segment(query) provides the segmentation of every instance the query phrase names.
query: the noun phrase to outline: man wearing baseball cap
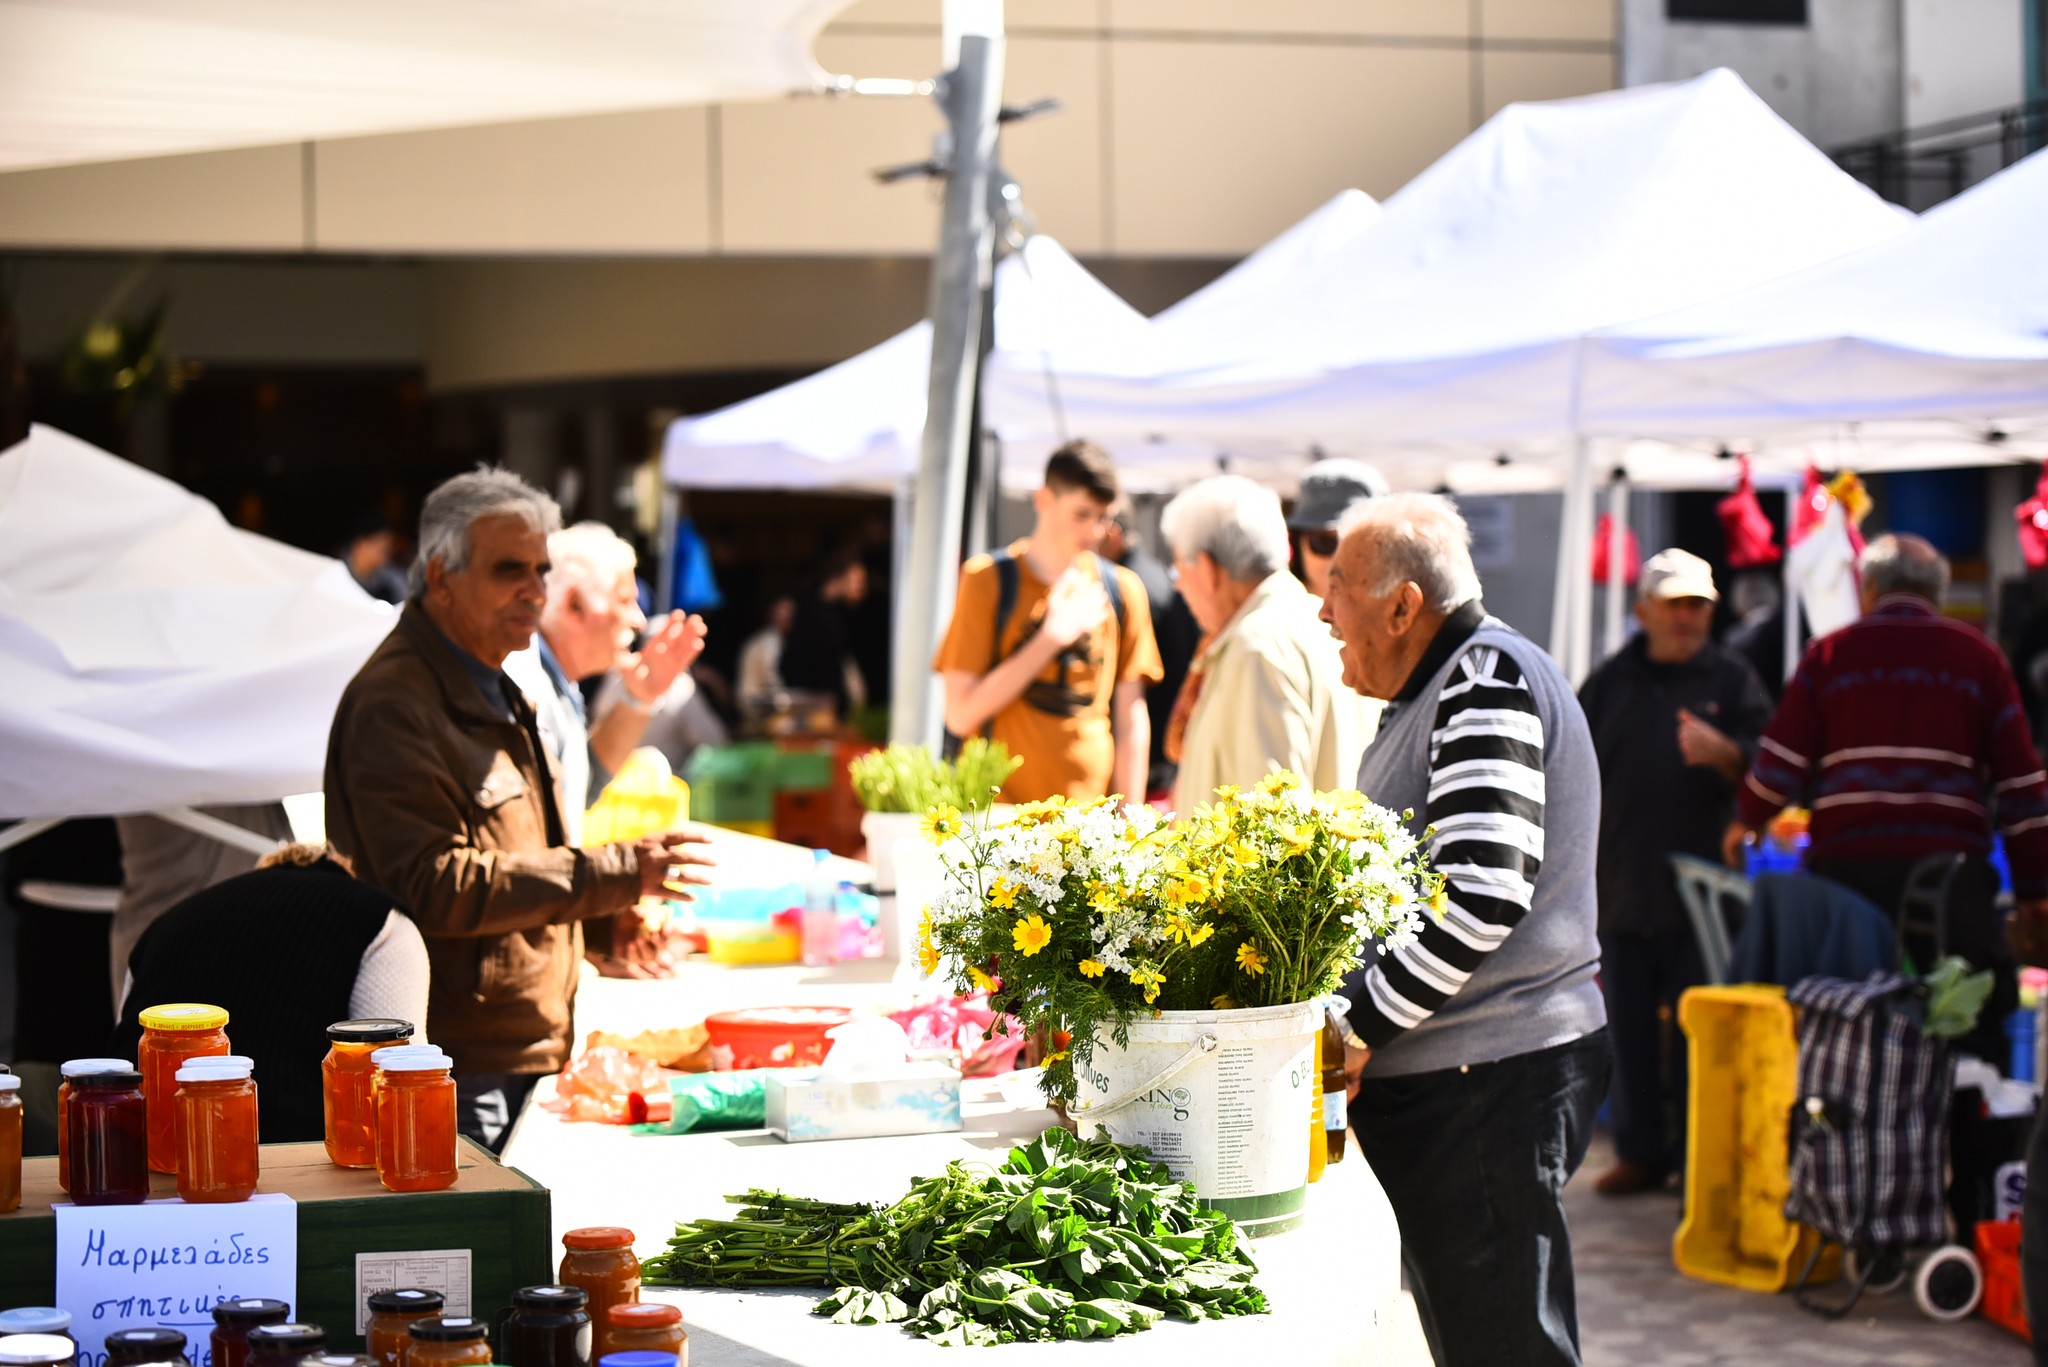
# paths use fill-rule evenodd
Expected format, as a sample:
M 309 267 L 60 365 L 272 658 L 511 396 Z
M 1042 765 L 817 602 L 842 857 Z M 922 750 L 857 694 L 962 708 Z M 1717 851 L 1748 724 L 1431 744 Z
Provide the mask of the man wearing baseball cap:
M 1312 595 L 1319 599 L 1326 596 L 1328 568 L 1340 541 L 1339 527 L 1351 505 L 1362 499 L 1385 496 L 1389 491 L 1388 481 L 1376 468 L 1359 461 L 1332 457 L 1315 463 L 1301 477 L 1297 499 L 1286 523 L 1297 545 L 1302 579 Z
M 1674 1018 L 1679 993 L 1704 981 L 1698 951 L 1668 860 L 1677 852 L 1715 862 L 1751 752 L 1771 717 L 1770 697 L 1746 659 L 1713 643 L 1709 635 L 1717 593 L 1709 563 L 1683 550 L 1668 548 L 1642 565 L 1635 611 L 1642 630 L 1586 680 L 1579 695 L 1592 735 L 1603 787 L 1596 876 L 1603 984 L 1616 1063 L 1612 1096 L 1617 1161 L 1594 1184 L 1602 1195 L 1625 1195 L 1658 1188 L 1683 1164 L 1686 1092 L 1685 1045 Z

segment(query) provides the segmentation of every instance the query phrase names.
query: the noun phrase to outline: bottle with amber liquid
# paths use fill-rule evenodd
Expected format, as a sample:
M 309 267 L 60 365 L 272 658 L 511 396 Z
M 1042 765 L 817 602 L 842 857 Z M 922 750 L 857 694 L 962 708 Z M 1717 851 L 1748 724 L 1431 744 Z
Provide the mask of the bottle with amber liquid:
M 1333 998 L 1326 1005 L 1319 1042 L 1321 1062 L 1320 1103 L 1319 1109 L 1326 1163 L 1333 1164 L 1343 1160 L 1348 1132 L 1348 1107 L 1345 1062 L 1346 1032 L 1338 1005 L 1341 999 Z
M 1309 1160 L 1307 1178 L 1308 1183 L 1318 1182 L 1323 1175 L 1327 1164 L 1327 1143 L 1323 1128 L 1323 1102 L 1320 1079 L 1325 1066 L 1324 1051 L 1324 1032 L 1318 1031 L 1314 1039 L 1310 1077 L 1310 1088 L 1312 1103 L 1309 1116 L 1308 1148 Z

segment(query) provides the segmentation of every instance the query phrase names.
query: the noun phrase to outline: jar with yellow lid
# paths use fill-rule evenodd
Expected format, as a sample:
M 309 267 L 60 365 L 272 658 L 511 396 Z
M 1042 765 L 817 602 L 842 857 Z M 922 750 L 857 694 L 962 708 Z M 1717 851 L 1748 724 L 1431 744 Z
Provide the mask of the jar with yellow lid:
M 177 1171 L 176 1098 L 178 1069 L 191 1058 L 229 1054 L 231 1049 L 225 1029 L 230 1014 L 220 1007 L 197 1003 L 176 1003 L 144 1008 L 139 1017 L 143 1032 L 136 1061 L 143 1078 L 142 1090 L 146 1105 L 149 1167 L 154 1171 L 173 1174 Z

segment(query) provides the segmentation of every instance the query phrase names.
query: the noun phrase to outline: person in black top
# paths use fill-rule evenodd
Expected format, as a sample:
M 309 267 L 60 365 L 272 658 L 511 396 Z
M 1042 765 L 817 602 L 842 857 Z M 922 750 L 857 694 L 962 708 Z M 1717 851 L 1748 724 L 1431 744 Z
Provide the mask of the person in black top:
M 1579 694 L 1595 744 L 1602 782 L 1601 822 L 1596 874 L 1602 977 L 1616 1062 L 1612 1100 L 1617 1162 L 1595 1181 L 1601 1194 L 1620 1195 L 1658 1188 L 1683 1160 L 1685 1128 L 1685 1043 L 1675 1027 L 1678 995 L 1703 980 L 1699 951 L 1668 860 L 1679 852 L 1717 863 L 1736 790 L 1772 711 L 1769 696 L 1747 660 L 1708 639 L 1717 592 L 1707 562 L 1675 548 L 1653 556 L 1642 568 L 1636 613 L 1643 630 L 1588 678 Z
M 849 553 L 835 557 L 828 565 L 816 594 L 800 603 L 780 658 L 780 672 L 785 688 L 831 696 L 842 719 L 866 704 L 866 681 L 855 659 L 853 634 L 857 611 L 868 595 L 868 576 L 864 561 Z

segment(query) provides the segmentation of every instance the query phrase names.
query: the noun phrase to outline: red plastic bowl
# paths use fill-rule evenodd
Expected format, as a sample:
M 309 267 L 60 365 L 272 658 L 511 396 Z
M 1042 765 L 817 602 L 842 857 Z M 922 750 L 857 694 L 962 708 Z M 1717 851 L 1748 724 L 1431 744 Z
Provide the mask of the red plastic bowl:
M 751 1008 L 714 1014 L 704 1020 L 716 1067 L 723 1069 L 784 1068 L 814 1066 L 821 1064 L 831 1044 L 826 1032 L 850 1019 L 853 1013 L 846 1008 L 831 1007 L 788 1006 Z M 732 1061 L 726 1062 L 723 1054 L 729 1049 Z

